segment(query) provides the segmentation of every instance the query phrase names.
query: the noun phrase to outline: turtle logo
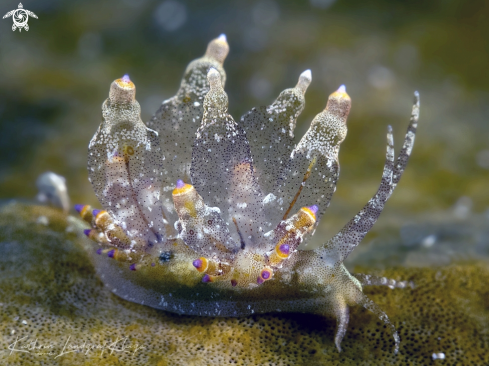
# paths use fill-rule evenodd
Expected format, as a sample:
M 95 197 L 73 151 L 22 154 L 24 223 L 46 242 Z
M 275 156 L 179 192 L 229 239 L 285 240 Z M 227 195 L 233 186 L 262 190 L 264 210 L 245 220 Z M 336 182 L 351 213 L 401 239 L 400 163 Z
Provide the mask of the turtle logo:
M 29 16 L 33 17 L 37 19 L 38 17 L 33 12 L 23 9 L 23 5 L 19 2 L 18 8 L 9 12 L 3 16 L 3 19 L 7 18 L 11 16 L 12 16 L 14 25 L 13 23 L 12 30 L 14 31 L 18 28 L 20 33 L 23 27 L 27 32 L 29 29 L 29 27 L 27 23 L 28 21 Z

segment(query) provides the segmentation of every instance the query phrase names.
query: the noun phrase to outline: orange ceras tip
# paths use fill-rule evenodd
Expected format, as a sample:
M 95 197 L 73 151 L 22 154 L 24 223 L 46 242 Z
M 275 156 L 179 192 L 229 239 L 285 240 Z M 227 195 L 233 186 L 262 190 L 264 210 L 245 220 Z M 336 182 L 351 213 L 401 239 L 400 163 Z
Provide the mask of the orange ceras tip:
M 289 256 L 290 252 L 290 246 L 287 244 L 278 244 L 276 247 L 276 252 L 279 257 L 283 259 L 287 258 Z
M 105 213 L 106 212 L 105 210 L 95 209 L 92 212 L 93 216 L 96 218 L 101 214 Z
M 82 213 L 86 208 L 89 205 L 79 204 L 75 204 L 74 208 L 81 216 L 82 214 Z
M 193 261 L 193 265 L 199 272 L 203 272 L 207 269 L 208 265 L 208 262 L 206 258 L 205 257 L 201 257 Z
M 134 88 L 134 84 L 130 79 L 129 75 L 127 74 L 126 74 L 121 78 L 116 80 L 116 82 L 120 87 L 125 88 L 131 89 Z
M 346 89 L 345 85 L 341 85 L 337 90 L 330 95 L 330 97 L 337 97 L 347 99 L 349 100 L 350 98 L 346 91 Z
M 314 205 L 310 206 L 304 207 L 301 209 L 311 216 L 314 220 L 315 222 L 316 218 L 316 215 L 319 209 L 317 205 Z
M 202 282 L 206 283 L 213 282 L 214 278 L 214 277 L 207 274 L 205 274 L 202 279 Z
M 272 275 L 272 270 L 267 268 L 266 268 L 262 270 L 259 277 L 257 279 L 257 283 L 260 284 L 267 280 L 271 279 Z
M 193 186 L 189 184 L 184 183 L 183 180 L 179 180 L 181 179 L 177 180 L 176 187 L 173 191 L 172 194 L 174 195 L 178 195 L 186 193 L 188 191 L 193 188 Z

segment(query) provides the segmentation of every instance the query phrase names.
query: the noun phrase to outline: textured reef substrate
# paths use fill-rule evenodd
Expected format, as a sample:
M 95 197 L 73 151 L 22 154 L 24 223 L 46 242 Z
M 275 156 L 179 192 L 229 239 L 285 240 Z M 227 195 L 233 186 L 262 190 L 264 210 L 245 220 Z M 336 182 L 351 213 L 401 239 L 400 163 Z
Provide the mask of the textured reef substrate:
M 386 287 L 367 287 L 364 292 L 385 310 L 399 331 L 401 338 L 400 355 L 394 356 L 392 336 L 375 316 L 360 307 L 352 307 L 349 329 L 342 344 L 343 353 L 338 353 L 334 344 L 335 320 L 312 315 L 292 314 L 270 314 L 241 318 L 207 318 L 175 315 L 125 301 L 107 291 L 99 280 L 85 251 L 93 247 L 82 234 L 83 222 L 54 209 L 11 202 L 0 208 L 0 364 L 5 365 L 167 365 L 396 365 L 418 364 L 477 365 L 489 364 L 489 265 L 485 262 L 463 262 L 435 268 L 391 268 L 381 272 L 362 267 L 362 272 L 381 275 L 398 280 L 409 280 L 415 283 L 414 288 L 392 290 Z M 433 360 L 433 353 L 444 353 L 445 360 Z

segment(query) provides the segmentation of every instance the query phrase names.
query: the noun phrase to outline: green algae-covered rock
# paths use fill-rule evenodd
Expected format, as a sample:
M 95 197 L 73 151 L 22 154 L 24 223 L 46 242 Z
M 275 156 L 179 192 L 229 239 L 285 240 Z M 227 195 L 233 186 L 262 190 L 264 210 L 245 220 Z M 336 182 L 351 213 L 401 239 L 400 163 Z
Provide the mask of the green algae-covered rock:
M 362 267 L 362 272 L 415 282 L 414 288 L 394 289 L 383 287 L 365 288 L 366 294 L 384 309 L 399 331 L 401 338 L 400 353 L 394 356 L 392 337 L 376 317 L 359 307 L 353 307 L 348 332 L 342 344 L 343 353 L 338 353 L 334 344 L 335 321 L 311 315 L 290 314 L 286 315 L 269 314 L 242 318 L 209 318 L 175 315 L 125 301 L 107 291 L 97 277 L 85 250 L 92 246 L 82 234 L 83 224 L 79 220 L 47 207 L 10 203 L 0 208 L 0 365 L 170 365 L 297 365 L 462 364 L 489 365 L 489 356 L 486 351 L 489 346 L 489 268 L 485 262 L 468 262 L 433 268 L 393 268 L 380 272 Z M 445 360 L 433 359 L 433 354 L 444 354 Z

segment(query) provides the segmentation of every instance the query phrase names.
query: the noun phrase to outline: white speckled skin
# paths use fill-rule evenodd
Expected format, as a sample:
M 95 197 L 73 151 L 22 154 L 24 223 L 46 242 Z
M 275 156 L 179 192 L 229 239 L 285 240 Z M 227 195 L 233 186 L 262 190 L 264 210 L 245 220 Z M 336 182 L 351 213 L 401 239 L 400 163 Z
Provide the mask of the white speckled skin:
M 225 36 L 220 36 L 209 44 L 205 56 L 192 62 L 187 68 L 179 91 L 176 96 L 164 102 L 147 126 L 141 121 L 139 105 L 135 99 L 135 85 L 126 77 L 115 81 L 103 106 L 104 121 L 90 143 L 88 169 L 93 188 L 105 211 L 93 210 L 87 206 L 79 209 L 80 213 L 94 228 L 85 232 L 95 242 L 92 257 L 100 277 L 111 291 L 127 300 L 176 313 L 203 316 L 245 316 L 256 313 L 277 312 L 302 312 L 336 316 L 338 324 L 335 340 L 338 351 L 348 326 L 350 305 L 361 305 L 375 313 L 393 332 L 397 352 L 400 340 L 395 328 L 383 311 L 362 293 L 362 285 L 403 286 L 367 275 L 352 276 L 342 263 L 373 226 L 403 173 L 413 146 L 419 113 L 419 98 L 416 92 L 411 119 L 401 152 L 395 159 L 391 127 L 388 127 L 386 161 L 378 192 L 343 229 L 320 248 L 313 251 L 298 250 L 298 246 L 310 237 L 326 209 L 335 190 L 339 172 L 338 152 L 347 132 L 346 121 L 352 103 L 343 85 L 329 97 L 326 108 L 314 118 L 309 129 L 295 147 L 292 139 L 297 118 L 304 107 L 304 95 L 312 79 L 310 69 L 301 74 L 295 88 L 287 89 L 268 107 L 254 108 L 237 122 L 228 113 L 228 99 L 224 89 L 225 72 L 222 66 L 229 49 Z

